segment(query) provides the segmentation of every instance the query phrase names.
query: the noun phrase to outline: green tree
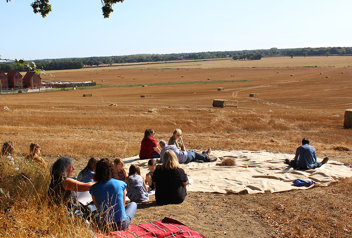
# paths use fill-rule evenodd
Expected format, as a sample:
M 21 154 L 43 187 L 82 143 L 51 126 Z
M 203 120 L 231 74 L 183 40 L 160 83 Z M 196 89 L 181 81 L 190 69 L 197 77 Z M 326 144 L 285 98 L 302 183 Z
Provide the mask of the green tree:
M 48 0 L 35 0 L 31 5 L 35 14 L 40 13 L 44 19 L 52 10 L 52 7 Z M 125 0 L 101 0 L 102 5 L 102 10 L 104 18 L 109 18 L 110 15 L 113 11 L 112 6 L 117 3 L 120 2 L 122 3 Z M 12 0 L 6 0 L 7 3 L 11 1 Z

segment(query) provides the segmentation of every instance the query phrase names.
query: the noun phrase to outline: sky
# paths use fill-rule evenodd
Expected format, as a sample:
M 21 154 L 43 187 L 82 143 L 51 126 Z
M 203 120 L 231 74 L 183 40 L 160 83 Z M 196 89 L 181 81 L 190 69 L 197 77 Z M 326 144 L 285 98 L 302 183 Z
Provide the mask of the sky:
M 103 18 L 101 8 L 101 0 L 50 0 L 52 11 L 46 18 L 42 18 L 40 14 L 34 14 L 30 4 L 35 0 L 12 0 L 8 3 L 4 0 L 0 0 L 0 8 L 1 20 L 0 54 L 2 59 L 22 59 L 29 60 L 55 58 L 126 55 L 135 54 L 157 54 L 245 50 L 280 48 L 327 47 L 341 46 L 352 47 L 351 13 L 352 5 L 352 0 L 297 0 L 293 1 L 281 0 L 211 0 L 126 0 L 122 3 L 118 3 L 113 7 L 114 11 L 107 20 Z

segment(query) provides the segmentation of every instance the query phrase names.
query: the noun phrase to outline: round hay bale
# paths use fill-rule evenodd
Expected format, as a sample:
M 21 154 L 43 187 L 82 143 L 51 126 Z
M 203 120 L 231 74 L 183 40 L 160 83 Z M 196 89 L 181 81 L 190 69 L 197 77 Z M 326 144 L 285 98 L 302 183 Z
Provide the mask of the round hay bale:
M 344 72 L 341 72 L 341 74 L 344 74 Z
M 352 128 L 352 109 L 348 109 L 345 111 L 344 120 L 344 128 Z
M 225 89 L 222 87 L 218 87 L 218 91 L 223 91 Z
M 326 76 L 326 78 L 330 78 L 330 76 Z
M 294 75 L 291 75 L 292 78 Z
M 323 75 L 323 73 L 320 73 L 320 75 Z

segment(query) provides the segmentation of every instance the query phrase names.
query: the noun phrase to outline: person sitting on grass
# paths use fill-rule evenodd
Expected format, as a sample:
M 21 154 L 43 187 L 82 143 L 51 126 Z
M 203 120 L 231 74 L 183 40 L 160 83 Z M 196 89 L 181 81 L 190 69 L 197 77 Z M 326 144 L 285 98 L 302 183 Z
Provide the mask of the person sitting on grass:
M 82 192 L 89 191 L 90 187 L 94 184 L 94 182 L 84 183 L 78 181 L 70 177 L 74 171 L 73 160 L 69 157 L 64 156 L 58 159 L 52 166 L 50 173 L 51 177 L 51 181 L 49 187 L 48 194 L 50 199 L 52 203 L 58 205 L 62 204 L 66 205 L 69 210 L 72 211 L 76 208 L 78 204 L 77 199 L 77 194 L 74 192 Z
M 87 166 L 85 168 L 81 170 L 77 177 L 77 180 L 81 182 L 87 183 L 88 182 L 93 182 L 94 180 L 94 175 L 96 167 L 96 163 L 100 160 L 94 157 L 91 157 L 89 161 L 88 162 Z
M 179 204 L 183 202 L 187 194 L 186 187 L 188 183 L 188 178 L 184 171 L 180 166 L 177 158 L 175 153 L 171 150 L 167 150 L 164 154 L 163 160 L 163 164 L 157 166 L 154 172 L 153 176 L 153 180 L 155 191 L 155 198 L 157 203 L 162 205 L 171 204 Z
M 140 170 L 139 166 L 132 164 L 129 169 L 129 173 L 127 191 L 127 195 L 130 200 L 138 203 L 148 201 L 149 199 L 149 195 L 147 191 L 146 185 L 143 178 L 140 174 Z
M 126 188 L 127 184 L 119 179 L 118 181 L 116 170 L 112 162 L 106 158 L 104 158 L 97 162 L 96 167 L 95 180 L 97 183 L 92 186 L 89 191 L 92 196 L 95 205 L 99 213 L 96 222 L 99 228 L 104 231 L 125 230 L 128 228 L 135 213 L 137 209 L 137 204 L 134 202 L 130 202 L 125 209 L 126 192 Z
M 321 163 L 318 163 L 315 149 L 313 146 L 309 145 L 310 141 L 308 138 L 303 138 L 302 142 L 302 146 L 301 146 L 296 149 L 296 153 L 294 159 L 290 161 L 289 159 L 285 159 L 285 164 L 287 164 L 295 169 L 299 170 L 303 170 L 319 168 L 320 167 L 328 162 L 329 158 L 327 157 L 324 158 Z
M 41 149 L 40 145 L 36 143 L 31 143 L 29 149 L 29 154 L 26 158 L 27 161 L 33 161 L 45 168 L 46 168 L 46 164 L 44 160 L 40 157 Z
M 184 145 L 182 137 L 181 138 L 182 133 L 181 129 L 175 129 L 173 133 L 173 136 L 169 139 L 168 144 L 169 145 L 175 145 L 179 150 L 186 151 L 185 145 Z
M 124 168 L 124 164 L 122 159 L 120 158 L 116 158 L 114 161 L 114 165 L 116 169 L 117 173 L 117 175 L 118 179 L 127 183 L 128 179 L 127 173 L 125 169 Z
M 149 190 L 154 190 L 154 187 L 152 179 L 153 174 L 156 168 L 156 160 L 154 159 L 150 159 L 148 162 L 148 167 L 149 171 L 146 175 L 146 183 L 149 187 Z
M 161 164 L 163 161 L 163 157 L 164 153 L 168 150 L 172 150 L 176 155 L 179 163 L 182 164 L 187 164 L 190 162 L 196 161 L 201 162 L 213 162 L 217 160 L 218 159 L 214 157 L 210 157 L 211 149 L 209 148 L 201 154 L 195 152 L 190 150 L 184 151 L 179 150 L 175 145 L 166 145 L 166 141 L 164 140 L 160 140 L 159 145 L 161 149 L 160 156 L 161 156 L 160 160 Z
M 153 129 L 147 129 L 146 131 L 145 129 L 144 137 L 141 143 L 141 146 L 139 155 L 140 159 L 160 158 L 160 149 L 159 149 L 156 141 L 154 138 L 155 133 Z
M 8 141 L 4 143 L 1 150 L 1 155 L 5 157 L 6 157 L 7 161 L 8 159 L 9 164 L 14 165 L 16 160 L 15 159 L 15 149 L 13 143 L 10 141 Z

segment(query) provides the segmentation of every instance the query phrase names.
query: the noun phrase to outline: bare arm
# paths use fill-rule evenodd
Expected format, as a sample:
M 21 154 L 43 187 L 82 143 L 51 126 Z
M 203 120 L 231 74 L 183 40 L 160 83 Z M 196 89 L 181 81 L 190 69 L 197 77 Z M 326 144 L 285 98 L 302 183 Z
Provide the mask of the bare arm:
M 153 182 L 153 186 L 155 190 L 156 187 L 156 182 Z
M 70 178 L 67 178 L 62 184 L 63 188 L 66 190 L 71 191 L 75 191 L 82 192 L 89 191 L 90 187 L 94 184 L 94 182 L 84 183 L 78 181 Z
M 157 147 L 153 147 L 154 152 L 155 150 L 160 156 L 160 149 Z
M 181 148 L 182 151 L 186 151 L 186 149 L 184 143 L 182 143 Z
M 98 209 L 98 208 L 95 197 L 92 195 L 93 202 L 96 208 Z
M 143 185 L 146 191 L 148 191 L 143 177 L 141 176 L 143 181 Z

